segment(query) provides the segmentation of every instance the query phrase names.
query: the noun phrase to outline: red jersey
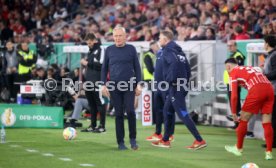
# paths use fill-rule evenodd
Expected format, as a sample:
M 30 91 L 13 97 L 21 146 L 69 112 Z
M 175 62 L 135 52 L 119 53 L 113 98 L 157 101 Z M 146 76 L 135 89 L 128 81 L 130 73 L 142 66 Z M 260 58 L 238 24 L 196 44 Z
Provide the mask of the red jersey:
M 259 84 L 265 84 L 263 83 L 270 84 L 271 84 L 269 80 L 264 76 L 262 72 L 257 69 L 258 68 L 247 66 L 236 66 L 230 73 L 229 75 L 230 79 L 231 99 L 231 109 L 233 114 L 235 114 L 237 113 L 236 109 L 237 103 L 238 85 L 239 86 L 243 87 L 249 91 L 250 91 L 251 88 Z
M 245 40 L 250 39 L 249 35 L 248 35 L 244 33 L 240 34 L 235 36 L 235 40 Z

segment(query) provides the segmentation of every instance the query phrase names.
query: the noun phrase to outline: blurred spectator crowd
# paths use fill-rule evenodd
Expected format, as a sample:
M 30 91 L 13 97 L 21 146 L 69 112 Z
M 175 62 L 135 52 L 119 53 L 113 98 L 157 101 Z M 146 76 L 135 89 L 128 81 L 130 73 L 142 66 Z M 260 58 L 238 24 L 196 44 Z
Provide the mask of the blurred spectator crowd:
M 177 40 L 183 41 L 192 40 L 221 40 L 225 42 L 231 39 L 238 40 L 262 38 L 266 34 L 274 34 L 276 31 L 276 0 L 151 0 L 58 0 L 0 0 L 0 26 L 1 42 L 6 41 L 12 37 L 15 43 L 21 43 L 22 38 L 28 38 L 29 42 L 41 43 L 48 42 L 71 42 L 80 43 L 86 33 L 95 33 L 98 38 L 103 42 L 108 41 L 112 41 L 112 28 L 119 23 L 127 29 L 128 37 L 128 41 L 148 41 L 157 40 L 159 35 L 159 31 L 163 29 L 167 29 L 174 32 Z
M 27 54 L 32 54 L 32 51 L 28 48 L 28 43 L 24 42 L 21 43 L 16 46 L 10 41 L 8 41 L 5 47 L 8 48 L 4 51 L 0 51 L 0 102 L 4 101 L 5 102 L 15 102 L 20 89 L 20 85 L 24 84 L 28 81 L 34 80 L 43 82 L 49 79 L 55 80 L 57 84 L 57 90 L 53 90 L 54 92 L 50 94 L 52 95 L 47 97 L 45 101 L 49 101 L 48 104 L 53 104 L 62 101 L 56 101 L 59 99 L 63 100 L 68 98 L 67 92 L 62 92 L 61 85 L 63 78 L 67 78 L 71 79 L 73 83 L 80 80 L 79 74 L 81 69 L 77 68 L 71 71 L 65 66 L 55 64 L 51 64 L 46 67 L 41 66 L 36 62 L 37 58 L 36 54 L 33 54 L 34 61 L 29 65 L 30 69 L 29 71 L 24 73 L 20 72 L 20 66 L 24 65 L 27 66 L 28 60 L 23 58 L 21 53 L 23 52 Z M 71 96 L 76 93 L 70 93 Z M 42 87 L 45 84 L 41 83 Z M 67 102 L 66 100 L 62 102 Z

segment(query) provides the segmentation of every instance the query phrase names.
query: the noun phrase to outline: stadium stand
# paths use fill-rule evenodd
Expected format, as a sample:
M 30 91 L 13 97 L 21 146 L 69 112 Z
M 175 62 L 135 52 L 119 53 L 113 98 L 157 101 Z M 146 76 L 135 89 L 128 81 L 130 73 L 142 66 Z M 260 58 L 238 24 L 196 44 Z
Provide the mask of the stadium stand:
M 93 32 L 103 41 L 111 41 L 111 32 L 113 27 L 117 24 L 121 24 L 126 27 L 129 35 L 129 41 L 149 41 L 157 38 L 160 29 L 170 29 L 175 33 L 178 40 L 206 40 L 210 38 L 208 34 L 210 29 L 214 31 L 216 35 L 210 39 L 220 39 L 224 41 L 231 39 L 253 39 L 260 38 L 265 34 L 274 34 L 276 30 L 275 14 L 276 16 L 276 4 L 275 0 L 268 0 L 264 1 L 256 0 L 252 1 L 246 0 L 241 1 L 235 0 L 210 0 L 206 1 L 202 0 L 193 1 L 189 0 L 156 0 L 152 1 L 144 0 L 130 0 L 126 1 L 120 0 L 105 0 L 101 1 L 81 0 L 77 1 L 69 0 L 38 0 L 34 1 L 26 0 L 8 1 L 2 0 L 0 3 L 0 29 L 2 42 L 14 37 L 15 42 L 19 43 L 22 39 L 25 34 L 32 43 L 40 30 L 44 36 L 50 35 L 53 42 L 80 42 L 84 35 L 89 32 Z M 13 32 L 6 36 L 6 31 Z

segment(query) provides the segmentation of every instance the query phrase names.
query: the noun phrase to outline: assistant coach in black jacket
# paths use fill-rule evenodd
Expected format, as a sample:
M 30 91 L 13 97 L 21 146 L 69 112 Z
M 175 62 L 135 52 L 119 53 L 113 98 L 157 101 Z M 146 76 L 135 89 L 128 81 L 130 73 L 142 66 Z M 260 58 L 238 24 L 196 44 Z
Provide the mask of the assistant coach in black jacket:
M 98 87 L 96 84 L 97 81 L 100 81 L 101 75 L 101 68 L 102 64 L 101 63 L 103 59 L 101 56 L 103 51 L 102 50 L 99 43 L 94 34 L 90 33 L 92 34 L 87 34 L 85 40 L 89 48 L 88 58 L 86 59 L 81 59 L 81 64 L 86 67 L 85 77 L 85 81 L 88 81 L 93 82 L 94 87 L 93 91 L 90 87 L 90 89 L 85 91 L 85 93 L 89 103 L 91 115 L 91 125 L 87 128 L 81 131 L 84 132 L 94 132 L 101 133 L 106 131 L 105 128 L 105 119 L 106 117 L 104 105 L 102 103 L 99 96 Z M 97 127 L 97 112 L 100 112 L 100 123 L 99 127 Z
M 102 91 L 103 95 L 109 96 L 109 91 L 106 83 L 108 70 L 110 74 L 110 82 L 115 83 L 115 89 L 110 90 L 110 94 L 115 108 L 115 112 L 116 120 L 115 118 L 116 130 L 116 134 L 118 146 L 118 150 L 126 150 L 127 148 L 124 143 L 125 130 L 124 129 L 124 112 L 126 111 L 128 119 L 129 133 L 130 142 L 132 150 L 137 150 L 138 148 L 136 141 L 136 118 L 134 108 L 134 103 L 135 93 L 137 96 L 141 94 L 141 89 L 140 85 L 136 86 L 133 82 L 133 87 L 129 85 L 127 86 L 126 90 L 121 89 L 118 87 L 119 83 L 127 83 L 131 81 L 135 78 L 137 78 L 133 81 L 140 82 L 141 80 L 141 70 L 136 51 L 135 47 L 126 43 L 126 33 L 124 27 L 115 27 L 113 31 L 113 36 L 115 44 L 110 46 L 106 49 L 104 61 L 102 68 L 102 73 L 101 78 L 103 82 Z

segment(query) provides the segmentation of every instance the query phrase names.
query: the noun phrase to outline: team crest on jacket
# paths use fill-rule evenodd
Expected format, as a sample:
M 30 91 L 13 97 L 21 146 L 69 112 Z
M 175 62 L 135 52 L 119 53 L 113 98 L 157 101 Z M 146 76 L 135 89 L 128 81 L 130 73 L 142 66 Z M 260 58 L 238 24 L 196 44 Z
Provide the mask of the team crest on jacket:
M 185 62 L 186 60 L 185 56 L 181 55 L 178 54 L 177 57 L 179 58 L 180 62 Z
M 175 101 L 175 97 L 171 97 L 171 101 L 174 102 Z

